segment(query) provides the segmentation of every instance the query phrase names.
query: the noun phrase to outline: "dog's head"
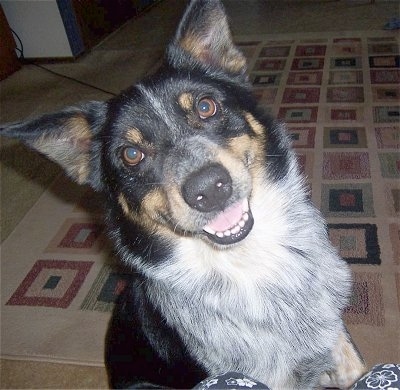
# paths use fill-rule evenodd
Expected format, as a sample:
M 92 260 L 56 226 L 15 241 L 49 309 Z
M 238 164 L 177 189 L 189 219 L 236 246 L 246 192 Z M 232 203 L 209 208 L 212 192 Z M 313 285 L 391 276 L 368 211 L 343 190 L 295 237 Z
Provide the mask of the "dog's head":
M 4 135 L 18 138 L 60 164 L 73 179 L 105 193 L 112 208 L 117 208 L 127 221 L 141 230 L 166 236 L 189 236 L 202 238 L 212 245 L 222 248 L 240 242 L 251 231 L 254 222 L 251 210 L 253 188 L 264 173 L 265 155 L 268 148 L 279 146 L 255 117 L 256 109 L 247 80 L 245 58 L 233 44 L 223 8 L 219 0 L 194 0 L 190 4 L 166 53 L 164 64 L 158 72 L 106 102 L 90 102 L 31 120 L 5 126 L 1 130 Z M 283 150 L 275 150 L 273 154 L 283 154 Z

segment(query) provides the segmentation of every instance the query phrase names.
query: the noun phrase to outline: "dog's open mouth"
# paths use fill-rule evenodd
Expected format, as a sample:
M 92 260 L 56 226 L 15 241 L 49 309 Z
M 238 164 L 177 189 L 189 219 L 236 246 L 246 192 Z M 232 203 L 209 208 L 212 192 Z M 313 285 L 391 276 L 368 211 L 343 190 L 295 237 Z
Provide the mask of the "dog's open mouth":
M 248 200 L 245 199 L 232 205 L 223 211 L 214 219 L 206 225 L 203 229 L 206 233 L 209 239 L 218 244 L 225 245 L 233 244 L 240 241 L 246 237 L 252 229 L 254 221 L 249 205 Z

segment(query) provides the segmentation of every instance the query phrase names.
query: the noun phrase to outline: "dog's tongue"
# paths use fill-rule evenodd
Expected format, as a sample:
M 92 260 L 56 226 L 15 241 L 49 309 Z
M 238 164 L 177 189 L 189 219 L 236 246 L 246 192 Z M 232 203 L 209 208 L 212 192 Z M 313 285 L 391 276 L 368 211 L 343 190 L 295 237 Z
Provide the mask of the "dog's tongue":
M 243 202 L 238 202 L 229 207 L 218 215 L 215 219 L 210 222 L 206 227 L 213 230 L 217 232 L 221 232 L 225 231 L 238 224 L 242 217 L 244 212 L 243 206 Z

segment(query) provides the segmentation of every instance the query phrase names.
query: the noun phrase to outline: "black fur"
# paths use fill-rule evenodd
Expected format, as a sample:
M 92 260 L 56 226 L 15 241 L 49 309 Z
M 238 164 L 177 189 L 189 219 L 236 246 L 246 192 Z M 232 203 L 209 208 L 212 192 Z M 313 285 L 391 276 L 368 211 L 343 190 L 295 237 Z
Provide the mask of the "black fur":
M 139 275 L 135 275 L 131 282 L 119 298 L 113 314 L 106 340 L 107 347 L 105 357 L 113 388 L 142 388 L 159 387 L 186 388 L 193 387 L 207 376 L 205 370 L 195 361 L 190 356 L 184 344 L 175 330 L 167 325 L 159 312 L 147 298 L 146 285 L 145 280 Z

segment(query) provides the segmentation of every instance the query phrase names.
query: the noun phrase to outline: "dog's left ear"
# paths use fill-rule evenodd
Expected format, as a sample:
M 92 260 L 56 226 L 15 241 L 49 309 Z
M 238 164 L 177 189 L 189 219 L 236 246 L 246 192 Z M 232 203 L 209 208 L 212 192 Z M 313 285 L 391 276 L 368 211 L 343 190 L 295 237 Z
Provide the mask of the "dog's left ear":
M 244 75 L 246 72 L 246 60 L 244 56 L 236 47 L 233 43 L 225 11 L 223 6 L 219 0 L 192 0 L 187 9 L 180 23 L 174 40 L 167 51 L 167 58 L 177 67 L 187 66 L 193 65 L 193 61 L 209 67 L 213 67 L 233 75 Z M 183 53 L 178 49 L 183 49 Z

